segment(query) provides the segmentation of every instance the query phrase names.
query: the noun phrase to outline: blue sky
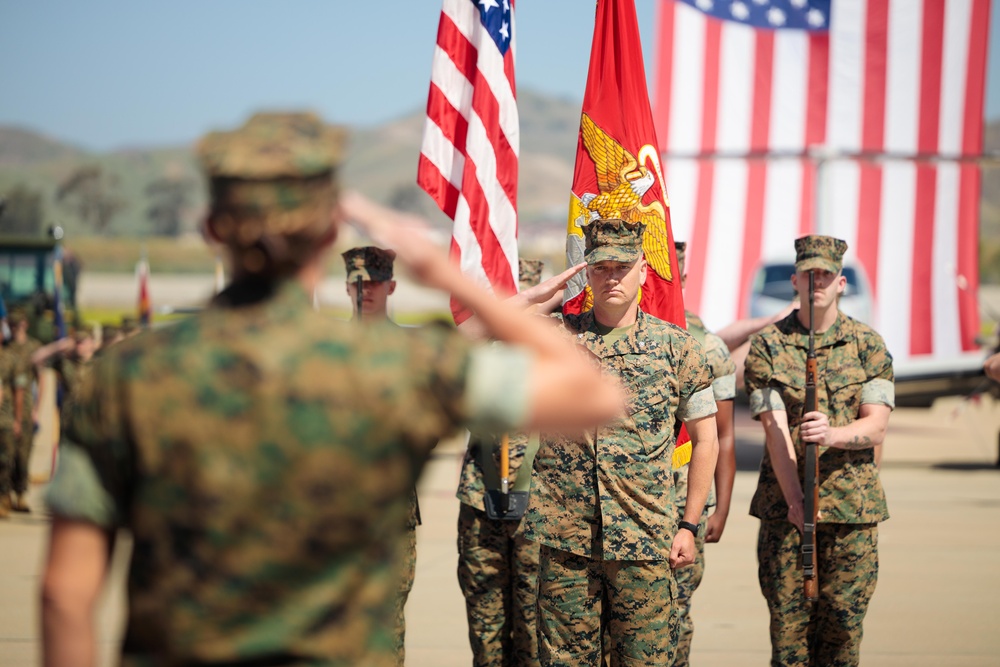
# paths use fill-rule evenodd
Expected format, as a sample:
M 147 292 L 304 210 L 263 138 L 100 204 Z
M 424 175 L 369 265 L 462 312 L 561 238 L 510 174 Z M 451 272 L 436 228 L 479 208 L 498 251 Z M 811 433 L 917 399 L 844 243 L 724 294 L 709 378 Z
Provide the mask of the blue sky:
M 189 143 L 208 130 L 236 125 L 261 108 L 311 108 L 333 122 L 358 125 L 379 123 L 424 107 L 440 5 L 440 0 L 290 0 L 282 3 L 233 0 L 146 2 L 117 0 L 0 0 L 0 123 L 25 126 L 92 150 Z M 579 101 L 582 97 L 593 26 L 593 0 L 519 0 L 517 7 L 517 85 Z M 991 43 L 988 74 L 987 118 L 1000 117 L 1000 56 L 995 44 L 1000 28 L 1000 6 L 991 15 Z M 635 0 L 646 54 L 647 76 L 653 76 L 656 68 L 651 62 L 655 0 Z

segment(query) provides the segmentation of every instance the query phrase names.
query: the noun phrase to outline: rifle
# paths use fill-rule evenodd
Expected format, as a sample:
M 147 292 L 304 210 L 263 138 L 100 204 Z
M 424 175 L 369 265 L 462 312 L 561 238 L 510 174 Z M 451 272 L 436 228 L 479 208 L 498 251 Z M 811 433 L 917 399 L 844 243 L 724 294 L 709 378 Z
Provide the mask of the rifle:
M 816 532 L 818 501 L 818 482 L 819 472 L 817 443 L 805 443 L 804 502 L 804 518 L 801 551 L 803 560 L 804 594 L 807 601 L 814 601 L 818 599 L 818 580 L 816 570 Z M 817 366 L 814 325 L 814 272 L 809 270 L 809 325 L 808 348 L 806 363 L 806 376 L 804 414 L 817 410 L 816 384 Z
M 363 280 L 360 274 L 356 278 L 355 282 L 356 288 L 355 302 L 356 308 L 356 317 L 358 322 L 360 322 L 362 318 L 363 296 Z

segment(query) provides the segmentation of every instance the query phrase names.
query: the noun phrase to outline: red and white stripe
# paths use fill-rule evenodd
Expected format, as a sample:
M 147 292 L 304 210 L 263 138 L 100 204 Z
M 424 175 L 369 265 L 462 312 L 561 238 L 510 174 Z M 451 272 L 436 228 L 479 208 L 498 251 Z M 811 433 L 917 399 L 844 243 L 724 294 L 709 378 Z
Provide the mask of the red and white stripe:
M 990 0 L 834 0 L 829 34 L 787 30 L 761 31 L 731 22 L 719 22 L 681 3 L 659 2 L 658 68 L 654 114 L 665 160 L 675 238 L 689 241 L 685 302 L 715 329 L 744 316 L 752 275 L 761 260 L 793 257 L 793 239 L 808 233 L 826 233 L 848 241 L 848 256 L 863 265 L 875 293 L 873 321 L 897 359 L 948 358 L 977 348 L 978 232 L 980 172 L 974 161 L 891 159 L 860 161 L 856 154 L 975 156 L 982 150 L 985 72 Z M 809 149 L 823 149 L 830 155 L 855 155 L 827 160 L 817 176 L 815 161 L 793 156 Z M 768 153 L 768 159 L 696 159 L 690 155 Z
M 454 222 L 450 252 L 463 272 L 478 283 L 502 295 L 517 292 L 517 209 L 516 205 L 519 141 L 519 128 L 515 89 L 513 42 L 503 58 L 481 22 L 475 4 L 469 0 L 444 0 L 433 63 L 424 134 L 416 181 Z M 457 322 L 467 316 L 453 307 Z

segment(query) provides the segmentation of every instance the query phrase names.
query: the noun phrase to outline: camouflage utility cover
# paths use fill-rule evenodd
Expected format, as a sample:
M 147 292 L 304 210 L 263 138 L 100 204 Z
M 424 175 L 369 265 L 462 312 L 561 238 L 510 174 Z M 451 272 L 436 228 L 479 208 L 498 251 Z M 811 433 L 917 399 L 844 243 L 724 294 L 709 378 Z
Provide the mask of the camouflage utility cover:
M 587 263 L 591 265 L 604 261 L 612 261 L 630 263 L 638 259 L 642 254 L 642 243 L 645 226 L 642 222 L 631 223 L 620 219 L 598 219 L 584 226 L 585 248 L 584 257 Z
M 628 390 L 627 416 L 622 420 L 582 434 L 578 439 L 566 437 L 558 439 L 545 435 L 535 459 L 531 499 L 524 521 L 526 537 L 547 546 L 591 558 L 609 560 L 666 560 L 676 528 L 676 511 L 673 500 L 672 455 L 681 422 L 711 415 L 716 411 L 705 357 L 698 342 L 684 330 L 640 311 L 635 325 L 622 337 L 609 346 L 600 334 L 592 311 L 564 317 L 564 325 L 599 361 L 605 371 L 619 378 Z
M 347 283 L 352 283 L 360 277 L 363 281 L 383 282 L 393 280 L 393 264 L 396 255 L 395 251 L 382 249 L 374 246 L 365 246 L 351 249 L 341 254 L 345 262 Z
M 345 134 L 343 130 L 328 126 L 312 113 L 263 113 L 254 115 L 243 127 L 233 131 L 210 133 L 199 142 L 197 152 L 203 169 L 210 180 L 212 206 L 208 216 L 213 232 L 226 246 L 250 247 L 266 234 L 308 233 L 318 235 L 330 228 L 335 192 L 332 176 L 334 170 L 343 160 Z
M 834 324 L 828 331 L 816 336 L 817 374 L 816 396 L 819 411 L 827 415 L 832 427 L 844 426 L 858 419 L 861 404 L 880 404 L 894 407 L 892 359 L 879 333 L 840 312 Z M 784 319 L 764 329 L 753 337 L 745 365 L 745 381 L 754 419 L 769 410 L 786 410 L 797 459 L 800 484 L 804 476 L 805 452 L 799 438 L 805 395 L 805 366 L 808 347 L 808 330 L 799 322 L 797 309 Z M 820 521 L 832 523 L 874 523 L 889 518 L 886 501 L 872 449 L 850 450 L 821 447 L 819 459 L 819 501 Z M 786 519 L 787 506 L 765 448 L 757 490 L 751 502 L 750 514 L 762 519 Z
M 795 265 L 796 271 L 806 271 L 814 269 L 821 269 L 835 273 L 839 273 L 842 267 L 842 258 L 848 247 L 845 241 L 830 236 L 810 235 L 796 239 L 795 244 L 796 256 Z
M 264 301 L 246 299 L 232 286 L 200 315 L 116 345 L 105 353 L 81 388 L 64 435 L 59 472 L 48 498 L 55 514 L 89 520 L 111 529 L 124 525 L 135 535 L 128 587 L 130 602 L 123 650 L 126 664 L 230 664 L 393 665 L 393 597 L 399 582 L 404 517 L 410 493 L 433 445 L 468 415 L 466 388 L 471 349 L 461 336 L 446 327 L 407 329 L 374 323 L 364 326 L 331 320 L 313 310 L 306 292 L 290 283 Z M 67 473 L 72 458 L 91 462 L 104 495 L 85 492 L 86 476 Z

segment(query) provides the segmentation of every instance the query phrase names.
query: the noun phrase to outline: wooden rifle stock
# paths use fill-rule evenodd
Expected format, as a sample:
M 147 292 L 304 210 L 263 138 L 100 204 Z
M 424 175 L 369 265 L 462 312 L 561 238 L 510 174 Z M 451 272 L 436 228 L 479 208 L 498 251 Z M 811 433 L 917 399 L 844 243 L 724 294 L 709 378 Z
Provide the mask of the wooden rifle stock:
M 806 600 L 813 601 L 818 599 L 816 530 L 819 495 L 818 479 L 819 475 L 818 456 L 818 444 L 805 442 L 804 447 L 805 451 L 804 492 L 804 521 L 801 548 L 803 563 L 804 595 Z M 818 410 L 816 391 L 817 361 L 815 347 L 814 316 L 814 274 L 810 269 L 809 274 L 809 330 L 806 374 L 804 414 Z

